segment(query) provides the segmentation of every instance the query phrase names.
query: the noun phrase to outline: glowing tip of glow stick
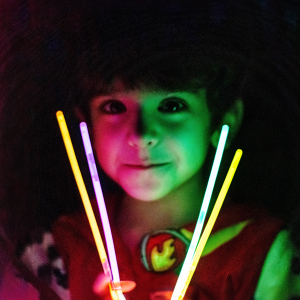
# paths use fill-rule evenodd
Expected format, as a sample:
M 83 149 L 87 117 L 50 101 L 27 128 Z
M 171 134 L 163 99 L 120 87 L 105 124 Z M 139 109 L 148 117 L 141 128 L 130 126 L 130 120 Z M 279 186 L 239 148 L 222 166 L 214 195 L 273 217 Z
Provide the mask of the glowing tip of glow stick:
M 56 114 L 57 118 L 59 119 L 63 118 L 63 112 L 61 111 L 57 111 Z
M 227 137 L 229 130 L 229 126 L 225 124 L 222 126 L 220 137 L 227 138 Z
M 227 134 L 229 130 L 229 126 L 225 124 L 225 125 L 222 126 L 222 131 L 225 131 Z
M 86 128 L 87 126 L 85 122 L 81 122 L 80 125 L 81 128 Z

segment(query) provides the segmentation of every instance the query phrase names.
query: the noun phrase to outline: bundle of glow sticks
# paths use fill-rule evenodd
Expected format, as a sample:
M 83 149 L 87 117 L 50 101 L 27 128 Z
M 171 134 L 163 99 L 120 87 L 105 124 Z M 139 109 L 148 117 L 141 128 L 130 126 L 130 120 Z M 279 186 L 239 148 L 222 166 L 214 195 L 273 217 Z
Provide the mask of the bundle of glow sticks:
M 134 282 L 120 281 L 114 245 L 102 191 L 95 161 L 89 136 L 86 124 L 82 121 L 80 128 L 92 180 L 99 209 L 109 255 L 109 263 L 100 233 L 79 167 L 64 117 L 62 112 L 58 111 L 56 115 L 69 159 L 91 228 L 105 275 L 110 279 L 110 287 L 111 295 L 113 300 L 125 300 L 122 290 L 126 290 L 126 285 L 130 291 L 135 286 Z M 210 176 L 192 239 L 182 268 L 175 287 L 171 300 L 181 300 L 184 296 L 197 265 L 207 240 L 215 222 L 224 200 L 237 167 L 242 155 L 242 150 L 237 150 L 222 187 L 212 212 L 202 236 L 200 237 L 212 194 L 220 164 L 225 147 L 226 141 L 228 135 L 229 127 L 224 125 L 221 132 Z

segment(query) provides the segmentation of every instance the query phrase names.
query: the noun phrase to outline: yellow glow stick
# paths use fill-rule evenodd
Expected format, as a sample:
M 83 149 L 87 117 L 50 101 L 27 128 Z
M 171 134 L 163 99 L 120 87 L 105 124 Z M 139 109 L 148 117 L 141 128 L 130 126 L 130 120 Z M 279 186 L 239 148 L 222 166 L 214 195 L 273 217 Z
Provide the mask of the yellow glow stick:
M 242 150 L 238 149 L 236 152 L 227 174 L 219 194 L 217 199 L 210 217 L 204 230 L 196 249 L 193 259 L 191 267 L 190 267 L 187 279 L 181 292 L 176 295 L 172 295 L 172 299 L 182 300 L 185 294 L 192 277 L 194 273 L 202 253 L 209 236 L 211 232 L 218 215 L 221 208 L 234 175 L 242 155 Z
M 76 157 L 67 126 L 63 113 L 59 110 L 56 115 L 66 149 L 75 178 L 82 200 L 89 222 L 96 245 L 100 259 L 102 264 L 105 275 L 109 277 L 111 281 L 112 279 L 111 272 L 106 253 L 104 246 L 97 223 L 89 198 L 82 176 Z
M 112 300 L 126 300 L 126 299 L 123 293 L 122 294 L 122 290 L 116 290 L 111 287 L 111 284 L 110 286 L 110 294 L 112 298 Z

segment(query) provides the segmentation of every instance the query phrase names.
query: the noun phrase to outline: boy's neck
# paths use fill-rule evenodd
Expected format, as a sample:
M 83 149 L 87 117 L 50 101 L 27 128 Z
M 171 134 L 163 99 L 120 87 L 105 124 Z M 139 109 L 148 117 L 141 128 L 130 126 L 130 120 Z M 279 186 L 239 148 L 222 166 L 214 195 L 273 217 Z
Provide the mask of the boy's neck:
M 145 234 L 149 233 L 155 230 L 159 230 L 169 228 L 179 228 L 189 223 L 197 220 L 205 189 L 199 182 L 199 178 L 193 178 L 175 191 L 162 199 L 150 202 L 143 201 L 134 199 L 127 195 L 124 199 L 120 210 L 120 214 L 118 220 L 118 227 L 124 239 L 130 248 L 135 248 Z

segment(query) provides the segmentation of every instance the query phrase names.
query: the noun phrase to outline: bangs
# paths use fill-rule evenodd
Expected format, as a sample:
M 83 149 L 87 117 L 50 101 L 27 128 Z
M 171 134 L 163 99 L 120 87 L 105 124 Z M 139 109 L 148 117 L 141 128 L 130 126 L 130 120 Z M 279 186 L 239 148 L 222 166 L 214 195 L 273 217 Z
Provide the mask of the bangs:
M 160 90 L 171 92 L 184 91 L 194 93 L 198 93 L 200 89 L 205 89 L 209 108 L 215 114 L 222 113 L 228 109 L 239 95 L 240 91 L 240 83 L 243 76 L 244 68 L 240 65 L 226 63 L 215 57 L 209 57 L 206 51 L 200 51 L 200 49 L 187 49 L 182 48 L 169 50 L 162 53 L 140 57 L 131 52 L 122 59 L 112 56 L 103 58 L 100 51 L 94 50 L 85 54 L 79 65 L 78 73 L 78 84 L 79 92 L 77 104 L 86 111 L 84 107 L 88 104 L 90 100 L 99 95 L 109 94 L 115 92 L 115 85 L 116 81 L 121 81 L 124 89 L 128 91 L 137 89 Z
M 170 51 L 140 58 L 129 52 L 123 60 L 117 57 L 103 58 L 99 54 L 100 51 L 96 53 L 90 53 L 87 58 L 80 67 L 79 76 L 80 88 L 86 93 L 85 100 L 99 94 L 104 94 L 112 92 L 114 88 L 114 83 L 116 79 L 122 81 L 126 90 L 138 89 L 144 87 L 151 89 L 160 89 L 168 91 L 191 90 L 197 90 L 205 86 L 205 75 L 210 70 L 209 63 L 195 57 L 192 59 L 188 53 L 179 51 Z

